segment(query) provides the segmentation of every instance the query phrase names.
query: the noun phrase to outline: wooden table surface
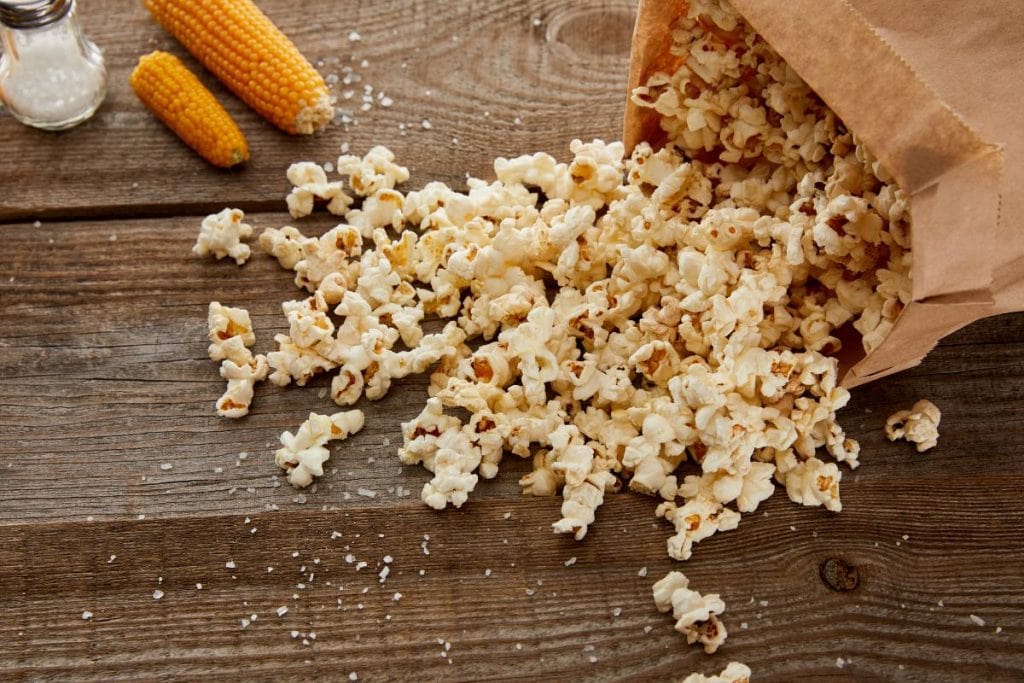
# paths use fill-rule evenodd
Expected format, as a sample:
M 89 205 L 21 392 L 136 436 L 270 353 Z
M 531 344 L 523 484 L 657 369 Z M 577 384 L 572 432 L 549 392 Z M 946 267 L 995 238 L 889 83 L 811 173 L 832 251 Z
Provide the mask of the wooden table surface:
M 271 453 L 281 430 L 295 428 L 310 410 L 331 411 L 323 380 L 306 389 L 260 385 L 250 417 L 230 422 L 213 414 L 223 383 L 205 352 L 205 307 L 213 299 L 250 309 L 263 353 L 286 326 L 278 304 L 296 293 L 289 275 L 260 253 L 243 268 L 191 258 L 199 217 L 228 205 L 245 209 L 258 229 L 284 224 L 285 167 L 295 160 L 333 161 L 343 141 L 360 153 L 373 144 L 387 144 L 414 170 L 410 188 L 436 178 L 460 186 L 466 172 L 487 178 L 492 157 L 544 149 L 564 158 L 571 137 L 619 136 L 633 0 L 494 0 L 346 2 L 266 0 L 260 4 L 327 75 L 349 65 L 395 105 L 354 112 L 357 123 L 333 126 L 313 139 L 292 139 L 273 130 L 200 71 L 249 136 L 254 161 L 239 173 L 216 172 L 199 161 L 141 107 L 126 84 L 137 55 L 158 47 L 185 54 L 134 2 L 82 0 L 83 22 L 106 53 L 110 75 L 109 98 L 93 120 L 67 133 L 30 131 L 0 112 L 0 604 L 0 680 L 198 679 L 339 680 L 356 671 L 360 680 L 677 680 L 692 671 L 717 671 L 733 658 L 750 664 L 757 680 L 1024 680 L 1024 314 L 980 321 L 947 340 L 918 368 L 855 391 L 841 422 L 863 444 L 862 468 L 844 477 L 842 514 L 792 505 L 781 492 L 732 532 L 704 541 L 686 566 L 675 566 L 663 550 L 669 527 L 653 517 L 654 501 L 628 494 L 612 495 L 584 543 L 550 533 L 559 501 L 523 498 L 516 483 L 526 463 L 510 461 L 497 480 L 482 484 L 464 509 L 435 513 L 417 499 L 427 473 L 398 465 L 399 423 L 418 413 L 426 394 L 422 379 L 400 384 L 383 402 L 365 404 L 367 428 L 335 450 L 327 473 L 316 487 L 300 494 L 283 482 Z M 730 639 L 715 657 L 690 648 L 652 604 L 649 586 L 671 568 L 683 568 L 698 590 L 723 594 Z M 923 456 L 882 436 L 884 417 L 926 396 L 944 410 L 939 447 Z M 836 559 L 857 570 L 856 587 L 835 583 Z M 377 578 L 386 554 L 394 558 L 386 583 Z M 314 231 L 332 226 L 328 216 L 305 222 Z

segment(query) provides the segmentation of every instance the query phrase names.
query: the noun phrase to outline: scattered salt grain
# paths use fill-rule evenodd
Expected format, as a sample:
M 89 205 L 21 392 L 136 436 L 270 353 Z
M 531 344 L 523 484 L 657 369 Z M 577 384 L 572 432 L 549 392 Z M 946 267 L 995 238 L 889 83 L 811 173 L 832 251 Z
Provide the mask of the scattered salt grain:
M 277 608 L 276 613 L 278 617 L 282 617 L 286 615 L 287 614 L 289 610 L 287 606 L 281 606 Z
M 569 566 L 573 566 L 577 562 L 577 558 L 576 556 L 572 556 L 564 562 L 564 566 L 569 567 Z
M 86 610 L 82 612 L 82 619 L 87 621 L 92 619 L 93 615 L 94 614 L 90 611 Z
M 159 589 L 155 589 L 153 593 L 153 599 L 156 600 L 160 600 L 165 595 L 163 591 Z
M 985 626 L 985 620 L 978 616 L 974 614 L 970 614 L 969 617 L 972 622 L 978 626 L 981 627 Z
M 235 569 L 236 567 L 236 563 L 232 560 L 230 560 L 225 563 L 225 567 L 229 569 Z
M 426 130 L 430 130 L 433 127 L 430 121 L 426 119 L 424 119 L 421 123 L 421 127 Z
M 641 577 L 646 577 L 648 573 L 648 570 L 646 566 L 643 566 L 638 572 L 638 576 Z
M 348 34 L 348 40 L 351 42 L 357 42 L 361 41 L 361 36 L 357 31 L 353 31 Z
M 357 491 L 358 495 L 369 498 L 375 498 L 378 494 L 374 491 L 369 489 L 363 488 L 359 488 Z

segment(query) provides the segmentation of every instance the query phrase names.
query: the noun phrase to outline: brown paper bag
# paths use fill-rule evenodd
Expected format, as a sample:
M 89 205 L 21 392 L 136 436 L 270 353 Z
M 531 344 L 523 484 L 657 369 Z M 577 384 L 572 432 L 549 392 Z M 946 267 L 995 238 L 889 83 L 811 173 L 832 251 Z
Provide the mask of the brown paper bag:
M 1013 0 L 981 0 L 971 3 L 924 0 L 731 0 L 733 5 L 868 146 L 912 199 L 912 301 L 902 312 L 887 338 L 868 356 L 857 343 L 846 344 L 844 386 L 852 387 L 917 365 L 942 337 L 982 317 L 1024 309 L 1024 37 L 1024 3 Z M 673 71 L 678 65 L 669 51 L 672 27 L 687 8 L 685 0 L 641 0 L 633 39 L 629 81 L 630 92 L 656 71 Z M 623 135 L 628 150 L 644 139 L 656 146 L 664 142 L 654 111 L 637 107 L 627 100 Z

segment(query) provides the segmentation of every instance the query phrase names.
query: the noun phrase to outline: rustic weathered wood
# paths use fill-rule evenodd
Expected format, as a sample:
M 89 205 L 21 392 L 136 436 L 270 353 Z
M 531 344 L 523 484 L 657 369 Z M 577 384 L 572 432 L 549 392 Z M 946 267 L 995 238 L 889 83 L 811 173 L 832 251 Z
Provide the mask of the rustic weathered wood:
M 362 680 L 677 680 L 692 670 L 717 671 L 732 658 L 750 663 L 758 680 L 1019 680 L 1024 677 L 1024 428 L 1024 314 L 978 322 L 943 343 L 919 368 L 857 390 L 841 421 L 863 445 L 862 468 L 844 476 L 842 514 L 796 507 L 779 494 L 732 532 L 705 541 L 681 568 L 664 555 L 668 526 L 653 517 L 654 501 L 627 494 L 612 496 L 583 543 L 550 534 L 558 501 L 521 498 L 516 481 L 527 463 L 510 460 L 496 480 L 482 483 L 465 509 L 434 513 L 417 500 L 426 472 L 397 464 L 398 423 L 418 413 L 426 394 L 423 378 L 398 384 L 384 401 L 363 404 L 368 427 L 335 449 L 327 474 L 315 489 L 298 494 L 279 475 L 271 455 L 280 431 L 296 427 L 310 410 L 331 410 L 323 378 L 307 388 L 260 386 L 250 417 L 223 421 L 212 410 L 223 384 L 205 353 L 205 308 L 210 299 L 250 308 L 262 352 L 285 326 L 279 303 L 300 293 L 277 264 L 259 253 L 245 266 L 194 259 L 189 253 L 201 214 L 229 205 L 245 207 L 257 229 L 289 221 L 283 210 L 284 167 L 300 157 L 329 161 L 344 140 L 357 152 L 386 143 L 415 168 L 411 187 L 436 178 L 460 185 L 465 171 L 486 177 L 493 155 L 545 149 L 563 156 L 570 137 L 617 137 L 632 5 L 630 0 L 414 3 L 322 3 L 269 0 L 260 3 L 329 74 L 350 63 L 396 104 L 357 113 L 359 124 L 300 141 L 275 132 L 201 73 L 248 132 L 256 159 L 240 174 L 221 174 L 206 167 L 145 113 L 125 84 L 137 54 L 159 46 L 181 52 L 134 4 L 83 1 L 84 23 L 107 51 L 112 93 L 98 116 L 84 127 L 55 136 L 26 130 L 0 112 L 0 238 L 5 246 L 0 262 L 0 680 L 338 679 L 355 670 Z M 687 646 L 650 601 L 650 584 L 672 568 L 684 569 L 699 590 L 723 594 L 730 640 L 713 658 Z M 944 409 L 940 446 L 925 456 L 883 438 L 884 417 L 924 396 Z M 829 589 L 819 571 L 831 559 L 856 567 L 860 583 L 848 593 Z M 394 557 L 391 574 L 383 586 L 377 577 L 386 553 Z M 302 224 L 315 233 L 334 223 L 320 215 Z M 344 559 L 349 552 L 369 565 L 359 572 Z
M 515 483 L 525 463 L 515 462 L 494 481 L 482 485 L 464 511 L 426 511 L 416 496 L 427 474 L 397 464 L 398 424 L 416 413 L 425 397 L 423 379 L 400 384 L 380 403 L 366 403 L 367 429 L 339 446 L 318 489 L 299 494 L 278 477 L 271 451 L 281 430 L 295 427 L 310 409 L 330 410 L 323 380 L 307 388 L 260 386 L 251 416 L 237 422 L 218 419 L 212 405 L 223 384 L 205 353 L 205 306 L 212 298 L 251 309 L 260 350 L 270 349 L 272 333 L 286 328 L 278 303 L 299 293 L 287 272 L 259 252 L 244 268 L 190 256 L 197 218 L 0 226 L 8 252 L 0 271 L 0 434 L 0 601 L 0 677 L 17 679 L 235 675 L 325 677 L 355 669 L 365 679 L 592 677 L 669 680 L 686 671 L 719 669 L 730 658 L 750 662 L 763 680 L 792 680 L 795 676 L 923 680 L 1012 679 L 1024 671 L 1024 570 L 1020 569 L 1024 433 L 1019 426 L 1024 380 L 1024 315 L 1006 316 L 976 324 L 947 341 L 919 368 L 858 390 L 842 421 L 864 445 L 863 466 L 843 479 L 843 514 L 794 507 L 780 495 L 734 531 L 703 543 L 684 569 L 699 588 L 724 594 L 731 637 L 722 653 L 710 659 L 686 647 L 650 603 L 649 585 L 673 566 L 663 553 L 668 527 L 652 518 L 653 502 L 631 495 L 614 496 L 583 544 L 550 534 L 558 503 L 522 498 Z M 945 410 L 940 447 L 925 456 L 883 439 L 884 416 L 923 395 Z M 861 585 L 849 594 L 831 591 L 819 577 L 819 564 L 835 557 L 858 568 Z M 394 573 L 382 589 L 375 575 L 385 553 L 396 557 Z M 345 547 L 371 565 L 358 574 L 344 562 Z M 258 228 L 284 223 L 285 214 L 251 215 Z M 291 629 L 318 634 L 309 648 L 290 638 Z M 452 642 L 452 665 L 440 657 L 437 636 Z M 320 577 L 299 590 L 301 563 Z M 322 215 L 306 223 L 312 233 L 332 224 Z M 423 533 L 431 534 L 430 557 L 420 551 Z M 238 621 L 254 612 L 260 619 L 244 630 Z M 223 563 L 233 559 L 239 568 L 233 581 Z M 166 597 L 153 601 L 158 575 Z M 283 620 L 273 613 L 282 604 L 291 610 Z M 377 492 L 373 500 L 357 494 L 359 487 Z
M 291 138 L 263 121 L 216 81 L 147 15 L 140 2 L 85 0 L 80 11 L 89 35 L 105 50 L 110 80 L 109 96 L 95 118 L 78 128 L 58 134 L 27 130 L 0 109 L 0 160 L 4 164 L 0 187 L 0 221 L 54 217 L 110 217 L 207 212 L 230 202 L 248 210 L 273 210 L 280 194 L 288 189 L 283 171 L 295 160 L 335 161 L 342 141 L 361 154 L 374 144 L 387 144 L 412 168 L 414 184 L 436 179 L 463 185 L 465 173 L 487 175 L 494 156 L 544 150 L 565 155 L 570 138 L 619 137 L 634 4 L 633 0 L 591 0 L 569 4 L 553 0 L 458 2 L 268 0 L 258 3 L 328 78 L 340 80 L 332 89 L 357 123 L 335 125 L 313 138 Z M 253 160 L 240 172 L 226 173 L 207 166 L 147 112 L 128 87 L 128 76 L 141 53 L 163 48 L 182 56 L 236 119 L 250 141 Z M 365 84 L 395 100 L 387 109 L 375 101 L 371 111 L 360 111 Z M 346 86 L 342 67 L 351 67 L 363 80 Z M 361 41 L 350 42 L 349 32 L 358 31 Z
M 955 496 L 907 492 L 904 481 L 864 480 L 854 489 L 856 504 L 836 517 L 774 500 L 734 532 L 706 541 L 685 568 L 695 586 L 723 594 L 731 638 L 712 658 L 681 643 L 668 618 L 651 609 L 650 584 L 672 566 L 663 553 L 664 528 L 651 528 L 651 502 L 619 495 L 602 510 L 602 523 L 583 544 L 545 532 L 558 507 L 554 501 L 480 501 L 441 515 L 406 502 L 387 510 L 299 511 L 203 518 L 0 527 L 0 675 L 6 680 L 93 680 L 215 677 L 232 680 L 338 680 L 353 670 L 364 680 L 676 680 L 689 670 L 717 670 L 732 658 L 750 662 L 761 680 L 1019 680 L 1024 628 L 1024 581 L 1017 563 L 1024 548 L 1019 530 L 1020 505 L 978 505 L 990 488 L 980 477 L 969 480 Z M 832 591 L 819 579 L 819 563 L 836 556 L 859 568 L 860 584 L 851 592 Z M 385 583 L 378 578 L 386 554 L 393 558 Z M 983 628 L 970 621 L 971 613 L 986 620 Z M 366 568 L 346 562 L 349 553 Z

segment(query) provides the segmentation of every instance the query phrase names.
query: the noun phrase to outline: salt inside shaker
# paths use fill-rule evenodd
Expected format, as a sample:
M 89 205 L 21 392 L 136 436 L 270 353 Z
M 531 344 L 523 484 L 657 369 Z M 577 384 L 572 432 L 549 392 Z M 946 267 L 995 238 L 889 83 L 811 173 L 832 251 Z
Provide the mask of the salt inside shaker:
M 75 0 L 0 0 L 0 39 L 4 48 L 0 60 L 0 97 L 14 118 L 27 125 L 48 130 L 66 129 L 85 121 L 98 109 L 106 94 L 106 72 L 101 51 L 83 33 L 76 13 Z

